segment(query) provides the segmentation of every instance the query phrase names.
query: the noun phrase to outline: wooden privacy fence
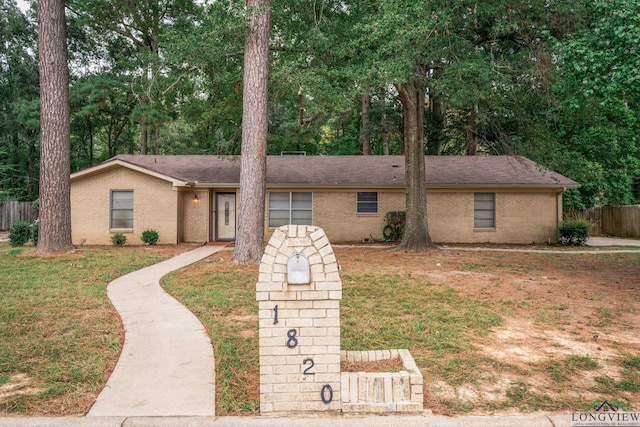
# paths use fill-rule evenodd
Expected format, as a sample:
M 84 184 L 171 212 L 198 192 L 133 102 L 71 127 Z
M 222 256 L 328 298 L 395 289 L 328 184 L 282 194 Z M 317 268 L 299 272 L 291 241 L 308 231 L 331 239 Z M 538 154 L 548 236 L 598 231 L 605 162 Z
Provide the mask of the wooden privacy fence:
M 640 205 L 634 205 L 632 206 L 608 206 L 588 209 L 585 213 L 585 219 L 593 224 L 592 235 L 610 234 L 619 237 L 640 237 Z
M 13 223 L 17 221 L 24 221 L 33 222 L 37 218 L 36 213 L 34 210 L 33 202 L 7 201 L 9 202 L 0 202 L 0 230 L 8 230 Z

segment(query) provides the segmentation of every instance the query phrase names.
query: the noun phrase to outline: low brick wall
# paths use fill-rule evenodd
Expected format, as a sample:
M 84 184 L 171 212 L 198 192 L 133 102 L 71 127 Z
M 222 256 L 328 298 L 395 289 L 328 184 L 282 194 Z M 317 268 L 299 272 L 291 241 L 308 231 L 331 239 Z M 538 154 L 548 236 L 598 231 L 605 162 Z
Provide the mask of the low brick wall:
M 341 351 L 341 359 L 353 362 L 362 362 L 375 361 L 400 357 L 403 363 L 404 370 L 397 372 L 341 372 L 341 383 L 342 411 L 346 413 L 351 412 L 374 413 L 397 412 L 423 412 L 423 379 L 422 375 L 409 351 L 405 349 L 399 350 L 351 351 Z

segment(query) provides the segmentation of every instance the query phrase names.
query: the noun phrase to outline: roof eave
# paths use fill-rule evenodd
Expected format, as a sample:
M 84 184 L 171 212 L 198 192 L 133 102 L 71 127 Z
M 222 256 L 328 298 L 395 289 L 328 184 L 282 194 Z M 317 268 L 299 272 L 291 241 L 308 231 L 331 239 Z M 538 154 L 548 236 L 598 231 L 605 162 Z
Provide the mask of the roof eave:
M 369 189 L 404 189 L 406 186 L 402 183 L 396 185 L 382 184 L 364 184 L 352 183 L 346 184 L 324 183 L 316 183 L 312 184 L 306 183 L 277 183 L 273 184 L 267 183 L 267 189 L 289 189 L 293 188 L 300 189 L 314 188 L 327 189 Z
M 222 189 L 230 188 L 234 188 L 234 189 L 239 187 L 239 183 L 220 183 L 208 182 L 180 181 L 181 184 L 175 186 L 178 187 L 193 188 L 201 188 L 205 189 L 216 188 L 224 188 Z
M 118 167 L 122 167 L 172 183 L 174 187 L 183 186 L 188 186 L 187 182 L 153 171 L 147 168 L 130 163 L 116 158 L 83 170 L 74 173 L 70 175 L 70 180 L 72 181 L 101 173 Z
M 426 189 L 451 189 L 455 188 L 464 189 L 502 189 L 506 188 L 521 189 L 553 189 L 563 191 L 572 188 L 580 188 L 581 184 L 525 184 L 499 183 L 497 184 L 426 184 Z
M 393 190 L 403 190 L 406 186 L 402 183 L 393 185 L 385 184 L 335 184 L 281 183 L 272 184 L 267 183 L 266 188 L 270 190 L 301 189 L 330 189 L 353 190 L 382 190 L 386 189 Z M 426 189 L 503 189 L 507 188 L 520 189 L 552 189 L 560 191 L 572 188 L 579 188 L 580 184 L 568 184 L 564 185 L 560 184 L 425 184 Z M 180 182 L 180 187 L 197 188 L 239 188 L 239 183 L 187 182 Z

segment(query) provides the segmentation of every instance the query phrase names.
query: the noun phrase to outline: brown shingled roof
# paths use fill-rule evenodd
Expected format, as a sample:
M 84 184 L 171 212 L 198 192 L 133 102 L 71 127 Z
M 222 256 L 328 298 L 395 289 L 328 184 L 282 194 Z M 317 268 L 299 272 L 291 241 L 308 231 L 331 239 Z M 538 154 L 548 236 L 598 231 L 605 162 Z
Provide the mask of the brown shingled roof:
M 401 187 L 405 185 L 405 156 L 267 156 L 267 185 L 284 186 Z M 507 156 L 425 156 L 426 183 L 428 187 L 471 186 L 561 187 L 576 188 L 579 184 L 564 176 L 546 169 L 523 157 Z M 105 162 L 104 165 L 117 160 L 134 165 L 177 180 L 202 185 L 239 184 L 240 168 L 240 157 L 230 156 L 181 155 L 170 156 L 149 155 L 119 155 Z

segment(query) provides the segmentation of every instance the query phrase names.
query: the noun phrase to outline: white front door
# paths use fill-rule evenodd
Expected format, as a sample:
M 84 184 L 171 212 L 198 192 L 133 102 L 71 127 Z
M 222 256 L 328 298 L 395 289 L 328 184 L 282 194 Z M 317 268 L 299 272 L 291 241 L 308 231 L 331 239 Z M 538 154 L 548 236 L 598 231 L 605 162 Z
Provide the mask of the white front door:
M 215 210 L 216 222 L 216 241 L 230 241 L 235 240 L 236 234 L 236 193 L 216 193 L 216 206 Z

